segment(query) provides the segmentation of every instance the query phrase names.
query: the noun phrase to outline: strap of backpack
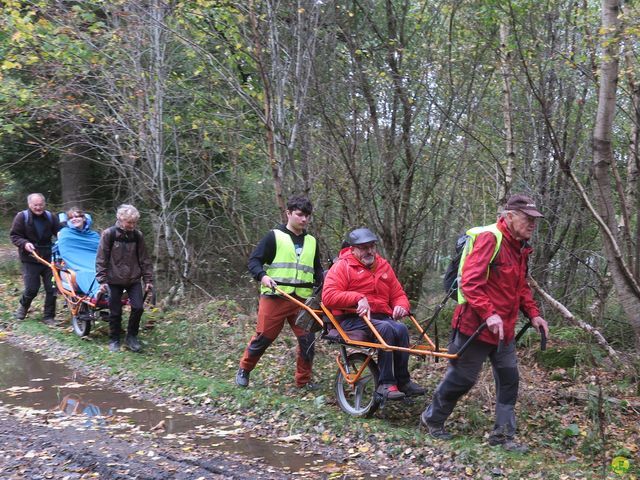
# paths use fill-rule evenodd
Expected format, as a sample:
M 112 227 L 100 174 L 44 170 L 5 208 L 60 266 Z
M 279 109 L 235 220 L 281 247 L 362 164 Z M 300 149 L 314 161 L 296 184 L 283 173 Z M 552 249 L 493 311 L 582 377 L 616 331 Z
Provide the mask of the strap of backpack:
M 112 226 L 107 229 L 107 233 L 106 234 L 108 238 L 107 239 L 109 242 L 109 249 L 111 250 L 115 241 L 116 236 L 117 232 L 117 228 L 116 226 Z M 133 230 L 133 242 L 137 245 L 139 242 L 139 234 L 137 230 Z
M 25 224 L 28 222 L 30 212 L 29 208 L 22 211 L 22 213 Z M 53 226 L 53 215 L 50 211 L 46 210 L 44 212 L 48 219 L 52 224 Z
M 109 247 L 109 251 L 111 251 L 113 247 L 113 245 L 115 241 L 116 231 L 116 227 L 112 226 L 107 229 L 106 234 L 108 242 Z

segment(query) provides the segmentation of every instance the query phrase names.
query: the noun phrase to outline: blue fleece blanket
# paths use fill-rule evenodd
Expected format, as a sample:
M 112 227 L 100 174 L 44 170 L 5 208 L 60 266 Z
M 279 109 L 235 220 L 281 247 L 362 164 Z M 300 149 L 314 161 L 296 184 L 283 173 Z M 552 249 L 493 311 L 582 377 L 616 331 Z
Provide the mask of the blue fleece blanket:
M 63 227 L 57 235 L 57 247 L 59 254 L 66 264 L 68 268 L 76 272 L 76 282 L 83 293 L 95 297 L 100 286 L 95 279 L 95 265 L 96 255 L 100 238 L 98 233 L 87 228 L 81 231 L 71 227 Z

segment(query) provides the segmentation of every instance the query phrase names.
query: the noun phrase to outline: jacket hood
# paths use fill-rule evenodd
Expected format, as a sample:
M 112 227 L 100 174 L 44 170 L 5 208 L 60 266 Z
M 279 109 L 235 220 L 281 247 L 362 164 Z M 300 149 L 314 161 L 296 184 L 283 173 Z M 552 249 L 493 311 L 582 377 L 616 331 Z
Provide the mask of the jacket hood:
M 60 213 L 58 216 L 60 221 L 62 225 L 76 231 L 80 231 L 84 232 L 90 230 L 93 222 L 91 215 L 85 212 L 85 222 L 83 228 L 79 229 L 73 226 L 68 220 L 66 213 Z

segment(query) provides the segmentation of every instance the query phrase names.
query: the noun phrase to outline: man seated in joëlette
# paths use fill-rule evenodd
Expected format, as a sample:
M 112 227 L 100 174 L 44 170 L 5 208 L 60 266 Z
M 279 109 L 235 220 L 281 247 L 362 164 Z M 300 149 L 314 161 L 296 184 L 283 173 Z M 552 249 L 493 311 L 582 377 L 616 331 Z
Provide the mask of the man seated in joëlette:
M 409 301 L 390 264 L 376 252 L 378 239 L 368 228 L 359 228 L 349 233 L 348 238 L 349 246 L 343 248 L 336 263 L 331 267 L 326 276 L 323 289 L 322 300 L 326 307 L 330 308 L 346 332 L 363 331 L 369 332 L 373 341 L 373 335 L 362 317 L 369 316 L 371 321 L 387 344 L 395 346 L 409 347 L 409 334 L 407 326 L 398 320 L 409 315 L 410 307 Z M 406 396 L 424 395 L 425 389 L 411 380 L 408 365 L 409 353 L 400 351 L 388 351 L 378 350 L 378 364 L 380 372 L 377 393 L 390 400 L 400 399 Z

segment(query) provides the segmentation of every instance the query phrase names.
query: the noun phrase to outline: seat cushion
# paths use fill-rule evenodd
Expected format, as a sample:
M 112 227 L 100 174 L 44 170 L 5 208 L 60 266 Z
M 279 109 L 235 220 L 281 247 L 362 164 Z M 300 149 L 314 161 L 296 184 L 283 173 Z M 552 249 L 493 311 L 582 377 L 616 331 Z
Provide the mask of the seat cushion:
M 352 330 L 345 332 L 350 339 L 354 341 L 371 341 L 373 335 L 369 332 L 364 330 Z M 340 341 L 342 338 L 336 328 L 330 328 L 326 336 L 328 340 Z

